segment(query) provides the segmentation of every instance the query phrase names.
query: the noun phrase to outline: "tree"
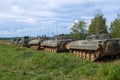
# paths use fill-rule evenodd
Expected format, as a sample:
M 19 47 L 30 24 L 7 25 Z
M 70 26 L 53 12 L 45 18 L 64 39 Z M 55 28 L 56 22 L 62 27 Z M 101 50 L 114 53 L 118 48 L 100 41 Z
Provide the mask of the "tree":
M 99 10 L 98 10 L 94 18 L 92 19 L 91 20 L 91 24 L 89 26 L 89 33 L 96 33 L 100 31 L 101 30 L 103 30 L 104 33 L 108 33 L 107 32 L 106 19 L 104 18 L 102 12 Z
M 70 37 L 78 40 L 78 39 L 82 39 L 85 38 L 85 34 L 86 30 L 85 31 L 86 23 L 87 22 L 81 21 L 75 21 L 71 28 L 72 33 L 71 31 L 70 36 Z
M 30 37 L 28 36 L 24 36 L 24 39 L 28 39 Z
M 117 17 L 112 23 L 111 21 L 110 30 L 110 35 L 114 38 L 120 38 L 120 15 L 119 13 Z

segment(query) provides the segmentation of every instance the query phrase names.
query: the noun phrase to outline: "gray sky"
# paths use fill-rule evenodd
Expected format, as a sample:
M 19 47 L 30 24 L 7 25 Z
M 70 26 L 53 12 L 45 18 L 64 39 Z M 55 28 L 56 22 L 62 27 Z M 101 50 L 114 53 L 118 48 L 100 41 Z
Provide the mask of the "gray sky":
M 22 36 L 26 36 L 24 35 L 33 36 L 42 35 L 46 34 L 47 35 L 51 35 L 59 33 L 69 33 L 70 31 L 70 27 L 75 20 L 83 20 L 87 22 L 87 26 L 88 25 L 90 24 L 90 20 L 94 17 L 95 11 L 96 9 L 100 9 L 104 15 L 104 16 L 107 20 L 107 24 L 109 27 L 110 22 L 111 22 L 116 18 L 118 13 L 120 13 L 120 0 L 1 0 L 0 3 L 0 37 L 5 37 Z

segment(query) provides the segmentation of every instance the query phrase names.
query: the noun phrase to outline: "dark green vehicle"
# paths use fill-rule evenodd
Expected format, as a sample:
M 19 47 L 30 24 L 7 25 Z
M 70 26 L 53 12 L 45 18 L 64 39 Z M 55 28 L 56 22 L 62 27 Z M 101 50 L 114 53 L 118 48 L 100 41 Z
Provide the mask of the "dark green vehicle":
M 41 45 L 41 44 L 43 41 L 48 39 L 48 37 L 39 37 L 41 38 L 37 38 L 30 41 L 29 42 L 28 44 L 30 48 L 37 50 L 42 50 L 43 48 Z
M 17 46 L 18 44 L 19 46 L 19 42 L 21 41 L 21 38 L 14 38 L 12 42 L 12 44 Z
M 107 34 L 101 33 L 97 33 L 99 34 L 95 34 L 87 37 L 86 40 L 82 40 L 74 41 L 68 44 L 67 45 L 66 47 L 69 51 L 70 52 L 74 54 L 78 57 L 83 58 L 81 59 L 86 59 L 92 61 L 96 61 L 101 59 L 102 58 L 107 58 L 118 57 L 120 54 L 120 38 L 109 38 L 111 37 Z
M 43 41 L 41 44 L 42 47 L 44 47 L 44 51 L 47 52 L 54 52 L 52 53 L 58 52 L 62 52 L 67 51 L 66 46 L 65 48 L 66 44 L 67 44 L 71 42 L 72 40 L 73 42 L 73 40 L 69 38 L 69 37 L 65 35 L 60 35 L 62 36 L 56 36 L 52 39 Z
M 12 45 L 13 44 L 17 46 L 29 47 L 28 43 L 31 39 L 30 40 L 29 36 L 25 36 L 24 38 L 16 38 L 12 41 Z

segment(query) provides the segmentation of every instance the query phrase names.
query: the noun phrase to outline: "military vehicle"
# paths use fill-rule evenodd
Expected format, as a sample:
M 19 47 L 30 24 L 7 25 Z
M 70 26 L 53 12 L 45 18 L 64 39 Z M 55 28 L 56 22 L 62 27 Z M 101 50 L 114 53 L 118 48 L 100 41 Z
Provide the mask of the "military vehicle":
M 23 37 L 19 43 L 21 46 L 25 47 L 29 47 L 28 43 L 30 42 L 28 41 L 32 41 L 31 40 L 29 36 L 24 36 L 24 39 Z
M 14 38 L 12 41 L 12 45 L 13 43 L 15 46 L 15 41 L 18 39 Z
M 28 44 L 30 48 L 37 50 L 43 50 L 43 46 L 42 48 L 41 43 L 45 40 L 49 38 L 46 37 L 39 37 L 30 41 L 29 42 Z
M 44 47 L 44 51 L 47 52 L 51 52 L 55 53 L 56 52 L 60 52 L 67 51 L 66 46 L 65 48 L 66 44 L 67 44 L 72 41 L 74 41 L 67 36 L 69 35 L 56 35 L 58 36 L 54 36 L 54 38 L 49 40 L 46 40 L 41 43 L 41 46 Z
M 18 45 L 20 40 L 22 39 L 20 38 L 14 38 L 12 42 L 12 44 L 17 46 Z
M 82 40 L 74 41 L 66 45 L 66 47 L 69 51 L 69 52 L 74 54 L 78 57 L 83 58 L 81 59 L 86 59 L 92 61 L 97 61 L 105 58 L 109 59 L 107 58 L 114 58 L 119 56 L 120 54 L 120 38 L 109 38 L 111 37 L 107 34 L 105 34 L 100 32 L 98 33 L 87 37 L 86 40 Z
M 30 40 L 31 39 L 27 36 L 23 37 L 25 38 L 16 38 L 12 41 L 12 45 L 13 44 L 17 46 L 29 47 L 28 44 L 28 43 Z

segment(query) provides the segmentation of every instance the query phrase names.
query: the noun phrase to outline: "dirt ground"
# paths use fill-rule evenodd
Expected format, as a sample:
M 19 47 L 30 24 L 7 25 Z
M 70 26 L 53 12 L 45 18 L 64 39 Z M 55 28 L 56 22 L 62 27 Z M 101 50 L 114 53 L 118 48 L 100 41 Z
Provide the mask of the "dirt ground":
M 11 41 L 4 40 L 0 40 L 0 44 L 6 44 L 10 45 L 11 43 Z

